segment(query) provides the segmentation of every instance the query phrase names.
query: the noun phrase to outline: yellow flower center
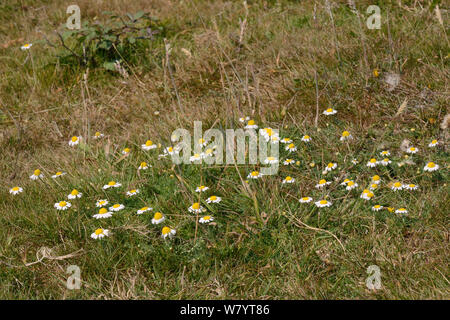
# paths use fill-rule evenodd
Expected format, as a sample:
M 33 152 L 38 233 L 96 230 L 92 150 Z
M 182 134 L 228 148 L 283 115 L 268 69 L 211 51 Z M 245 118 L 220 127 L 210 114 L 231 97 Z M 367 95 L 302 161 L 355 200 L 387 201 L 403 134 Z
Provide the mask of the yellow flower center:
M 38 169 L 37 168 L 34 172 L 35 177 L 36 176 L 39 176 L 41 173 L 42 172 Z
M 99 214 L 104 214 L 108 212 L 106 208 L 102 208 L 99 210 Z
M 378 208 L 382 207 L 379 205 L 375 205 L 374 208 L 378 209 Z
M 128 191 L 131 193 L 136 193 L 136 189 L 134 189 L 132 190 Z
M 251 175 L 254 176 L 258 176 L 259 174 L 259 172 L 258 171 L 255 171 L 251 172 Z
M 301 199 L 305 201 L 308 200 L 310 199 L 307 197 L 304 197 Z
M 204 216 L 203 219 L 206 220 L 210 220 L 211 217 L 209 216 Z
M 113 186 L 117 183 L 115 181 L 111 181 L 108 183 L 109 186 Z
M 435 163 L 433 162 L 429 162 L 427 165 L 427 167 L 432 168 L 436 167 L 435 166 Z
M 14 191 L 18 191 L 19 189 L 19 187 L 13 187 L 12 190 Z
M 401 211 L 406 211 L 406 209 L 404 208 L 401 208 L 397 210 Z
M 377 160 L 373 158 L 371 159 L 370 160 L 371 163 L 375 163 L 376 161 Z
M 165 235 L 169 233 L 170 233 L 171 229 L 168 227 L 163 227 L 162 232 L 163 235 Z
M 153 143 L 151 140 L 147 140 L 145 144 L 146 146 L 150 146 L 154 144 Z
M 120 204 L 115 204 L 114 203 L 113 208 L 117 208 L 120 207 Z
M 347 184 L 347 186 L 353 186 L 354 184 L 354 182 L 353 181 L 349 181 Z
M 410 150 L 411 151 L 415 151 L 417 149 L 415 147 L 411 147 Z
M 130 149 L 129 148 L 125 148 L 123 151 L 126 153 L 129 153 L 130 151 Z
M 399 182 L 395 182 L 397 183 L 394 183 L 394 187 L 398 188 L 402 186 L 403 185 Z
M 311 136 L 305 135 L 304 135 L 303 139 L 309 139 L 310 137 Z
M 332 108 L 328 108 L 326 111 L 329 113 L 333 112 L 333 109 Z
M 154 219 L 156 220 L 160 220 L 163 216 L 162 213 L 158 212 L 157 211 L 154 215 Z
M 98 235 L 103 234 L 103 230 L 104 229 L 100 228 L 95 230 L 95 234 Z
M 381 178 L 377 175 L 373 176 L 372 180 L 375 181 L 381 180 L 379 179 Z
M 389 160 L 390 159 L 386 158 L 382 160 L 385 162 L 389 162 Z
M 363 194 L 368 194 L 371 192 L 369 190 L 365 189 L 363 190 Z
M 58 172 L 54 175 L 58 176 L 62 174 L 62 172 Z
M 146 167 L 147 165 L 147 163 L 145 162 L 141 162 L 140 167 Z
M 329 163 L 327 166 L 328 168 L 332 168 L 334 164 L 333 163 Z
M 75 136 L 74 135 L 71 139 L 72 142 L 76 142 L 78 139 L 79 138 Z
M 249 120 L 248 123 L 248 125 L 254 125 L 255 123 L 255 121 L 253 120 Z
M 433 141 L 430 143 L 435 144 L 439 141 L 435 140 L 431 140 Z
M 347 137 L 351 134 L 347 131 L 344 131 L 342 134 L 343 137 Z
M 379 187 L 378 186 L 377 184 L 371 184 L 371 188 L 375 189 Z
M 409 187 L 414 188 L 415 186 L 415 184 L 409 184 Z
M 79 193 L 75 188 L 73 191 L 72 189 L 71 195 L 74 195 L 75 196 L 79 194 Z
M 64 201 L 60 201 L 62 202 L 59 202 L 59 206 L 62 207 L 64 207 L 68 204 Z
M 393 207 L 388 207 L 388 209 L 391 213 L 392 212 L 395 210 Z
M 170 146 L 168 149 L 168 152 L 172 152 L 173 150 L 172 146 L 171 148 Z
M 290 149 L 292 149 L 296 146 L 292 143 L 288 145 L 289 150 Z
M 211 195 L 210 200 L 214 201 L 218 199 L 217 198 L 216 196 L 212 196 Z
M 320 200 L 320 204 L 322 204 L 323 205 L 328 203 L 328 201 L 326 200 Z
M 325 181 L 327 180 L 323 179 L 319 181 L 319 184 L 324 184 L 327 182 Z
M 192 206 L 193 209 L 198 210 L 200 208 L 200 204 L 198 203 L 194 203 Z
M 95 136 L 98 137 L 102 134 L 101 133 L 97 131 L 96 133 L 95 131 Z

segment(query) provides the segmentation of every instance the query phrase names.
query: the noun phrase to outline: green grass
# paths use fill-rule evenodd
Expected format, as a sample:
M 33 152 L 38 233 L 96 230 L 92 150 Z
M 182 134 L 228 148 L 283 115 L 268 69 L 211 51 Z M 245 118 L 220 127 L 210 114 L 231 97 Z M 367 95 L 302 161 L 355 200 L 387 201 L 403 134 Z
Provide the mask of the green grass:
M 242 2 L 188 2 L 168 4 L 164 1 L 113 1 L 98 6 L 79 0 L 83 19 L 92 20 L 106 10 L 122 13 L 149 10 L 163 22 L 171 48 L 169 73 L 163 42 L 155 42 L 143 56 L 141 50 L 126 64 L 130 78 L 98 69 L 88 70 L 86 83 L 82 77 L 87 71 L 77 64 L 65 64 L 58 60 L 59 49 L 46 46 L 43 35 L 56 41 L 53 29 L 64 22 L 66 1 L 12 1 L 0 5 L 0 207 L 0 297 L 6 299 L 422 299 L 449 299 L 448 255 L 448 128 L 440 125 L 448 111 L 448 67 L 449 47 L 445 30 L 439 23 L 429 1 L 421 1 L 422 8 L 411 1 L 379 2 L 382 13 L 381 30 L 365 29 L 365 9 L 371 2 L 357 2 L 364 30 L 345 1 L 332 5 L 335 34 L 324 1 L 316 4 L 317 23 L 313 20 L 314 3 L 290 1 L 248 1 L 248 16 Z M 279 128 L 281 137 L 290 137 L 299 150 L 289 156 L 300 163 L 281 167 L 277 175 L 245 182 L 247 174 L 260 166 L 206 165 L 173 165 L 170 160 L 157 157 L 170 142 L 170 133 L 180 126 L 192 131 L 194 121 L 203 121 L 203 128 L 240 128 L 239 117 L 250 115 L 260 127 Z M 214 225 L 201 225 L 187 209 L 199 198 L 194 188 L 202 184 L 210 187 L 206 194 L 223 197 L 219 204 L 202 203 L 215 218 Z M 124 204 L 127 208 L 102 221 L 92 218 L 98 198 Z M 369 265 L 380 266 L 382 289 L 370 292 L 365 285 Z M 57 211 L 52 205 L 66 197 L 74 187 L 84 194 L 68 211 Z M 76 265 L 81 268 L 82 289 L 66 289 L 67 266 Z M 383 180 L 371 201 L 362 200 L 359 195 L 376 173 Z M 72 135 L 92 136 L 98 130 L 107 136 L 71 149 L 67 143 Z M 390 150 L 391 166 L 368 168 L 366 162 L 384 150 Z M 331 199 L 333 206 L 323 209 L 297 201 L 303 196 Z M 420 190 L 393 192 L 388 185 L 395 181 L 418 184 Z M 339 112 L 329 118 L 320 114 L 316 128 L 316 71 L 320 113 L 331 105 Z M 406 158 L 400 147 L 405 138 L 421 151 Z M 385 209 L 375 212 L 370 209 L 375 204 L 408 210 L 408 214 L 402 217 Z M 111 236 L 99 241 L 89 238 L 98 226 L 111 230 Z M 400 73 L 401 82 L 390 92 L 385 80 L 389 73 Z M 178 230 L 173 240 L 161 239 L 161 228 L 167 225 Z M 162 147 L 145 153 L 139 146 L 149 138 Z M 360 187 L 348 192 L 340 184 L 344 178 L 352 178 Z M 164 212 L 167 221 L 156 226 L 151 223 L 154 211 Z M 422 169 L 429 160 L 440 164 L 440 170 L 428 174 Z M 122 188 L 105 190 L 101 187 L 112 179 L 123 184 Z M 41 181 L 31 181 L 29 177 L 39 167 L 46 177 Z M 337 169 L 325 175 L 321 172 L 330 161 L 339 163 Z M 333 183 L 322 191 L 314 187 L 322 177 Z M 355 138 L 346 144 L 338 140 L 345 129 Z M 13 197 L 9 189 L 18 184 L 25 192 Z M 125 192 L 136 187 L 141 191 L 136 197 L 126 198 Z M 136 211 L 145 205 L 153 207 L 153 212 L 136 215 Z M 152 165 L 147 171 L 136 171 L 142 160 Z M 36 43 L 29 52 L 19 50 L 24 42 Z M 293 185 L 280 183 L 288 174 L 297 180 Z M 55 180 L 49 177 L 61 169 L 68 174 Z M 406 98 L 408 107 L 396 117 L 397 110 Z M 300 140 L 305 133 L 314 139 L 307 145 Z M 440 140 L 436 149 L 427 147 L 432 139 Z M 132 149 L 130 156 L 121 157 L 124 146 Z M 441 12 L 446 22 L 448 8 L 440 3 Z M 280 159 L 289 157 L 280 143 Z M 43 247 L 50 248 L 52 254 L 42 257 Z M 242 34 L 239 21 L 247 20 Z

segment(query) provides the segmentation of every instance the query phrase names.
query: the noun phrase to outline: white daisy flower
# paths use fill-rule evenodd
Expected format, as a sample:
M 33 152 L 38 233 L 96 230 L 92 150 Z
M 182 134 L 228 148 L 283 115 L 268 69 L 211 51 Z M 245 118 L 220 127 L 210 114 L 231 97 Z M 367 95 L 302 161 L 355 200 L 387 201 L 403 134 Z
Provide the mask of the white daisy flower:
M 101 239 L 106 236 L 109 236 L 109 230 L 107 229 L 97 228 L 94 233 L 91 234 L 91 238 L 96 239 Z
M 250 120 L 250 117 L 246 116 L 248 117 L 243 117 L 239 118 L 239 122 L 244 123 L 246 121 Z
M 146 162 L 141 162 L 138 168 L 138 170 L 147 170 L 149 166 Z
M 341 183 L 340 184 L 340 185 L 345 186 L 346 186 L 349 181 L 351 181 L 351 180 L 347 178 Z
M 19 194 L 19 193 L 23 192 L 23 188 L 17 186 L 15 187 L 14 187 L 9 190 L 10 194 L 15 195 Z
M 171 227 L 163 227 L 162 232 L 162 236 L 165 240 L 167 237 L 171 238 L 176 235 L 176 230 L 174 229 L 169 228 Z
M 321 200 L 320 200 L 314 203 L 318 207 L 330 207 L 332 204 L 333 203 L 324 199 L 323 199 Z
M 114 204 L 113 206 L 109 207 L 109 210 L 112 211 L 117 212 L 125 208 L 126 207 L 122 204 Z
M 370 159 L 367 163 L 367 167 L 376 167 L 376 166 L 378 163 L 378 161 L 374 158 Z
M 167 155 L 172 155 L 180 153 L 178 152 L 180 151 L 176 148 L 172 147 L 168 147 L 164 149 L 164 153 L 165 157 Z
M 299 202 L 302 203 L 308 203 L 312 201 L 313 199 L 310 197 L 301 197 L 303 198 L 299 199 Z
M 68 141 L 69 146 L 73 146 L 78 145 L 82 138 L 81 136 L 73 136 L 69 142 Z
M 392 163 L 392 161 L 387 158 L 385 158 L 379 162 L 381 165 L 386 166 Z
M 264 161 L 265 164 L 273 164 L 278 163 L 278 159 L 274 157 L 270 156 L 271 157 L 267 157 Z
M 211 216 L 203 216 L 205 217 L 201 217 L 199 220 L 200 223 L 205 224 L 203 223 L 208 223 L 214 221 L 214 218 Z
M 80 198 L 82 197 L 82 193 L 78 192 L 79 191 L 75 189 L 74 188 L 68 196 L 67 196 L 69 200 L 73 199 Z
M 272 137 L 276 136 L 277 137 L 277 141 L 279 141 L 279 138 L 272 128 L 263 128 L 265 129 L 260 129 L 259 133 L 265 138 L 266 142 L 267 142 L 272 139 Z
M 292 159 L 287 159 L 282 163 L 285 165 L 290 165 L 295 163 L 296 162 Z
M 130 154 L 131 150 L 131 149 L 126 147 L 126 148 L 123 149 L 121 153 L 124 155 L 126 155 Z
M 262 175 L 259 171 L 253 171 L 246 177 L 249 179 L 257 179 L 263 176 Z
M 94 214 L 93 217 L 97 219 L 108 218 L 112 217 L 113 213 L 109 211 L 105 208 L 100 208 L 98 214 Z
M 107 182 L 109 183 L 103 186 L 103 190 L 104 188 L 105 190 L 109 188 L 116 188 L 121 187 L 121 184 L 117 182 L 113 181 L 109 181 L 111 182 Z
M 324 171 L 328 172 L 333 170 L 337 168 L 337 163 L 333 163 L 332 162 L 328 163 L 328 164 L 324 170 Z
M 279 142 L 280 140 L 279 136 L 278 135 L 274 135 L 270 137 L 270 142 L 273 144 L 275 144 Z
M 191 207 L 188 208 L 189 212 L 194 213 L 200 213 L 205 211 L 207 210 L 203 208 L 200 204 L 201 203 L 195 202 L 197 203 L 193 203 Z
M 358 184 L 352 181 L 349 181 L 346 186 L 346 190 L 350 191 L 351 190 L 359 186 L 358 185 Z
M 97 131 L 97 133 L 96 131 L 93 137 L 95 139 L 99 139 L 104 137 L 104 134 Z
M 402 190 L 403 188 L 403 184 L 397 181 L 398 182 L 394 182 L 391 187 L 391 189 L 395 191 Z
M 205 147 L 207 144 L 208 143 L 205 139 L 201 138 L 198 140 L 198 145 L 202 146 L 200 147 Z
M 365 189 L 362 193 L 360 197 L 361 198 L 366 200 L 370 200 L 374 197 L 374 193 L 369 190 Z
M 333 115 L 337 113 L 337 111 L 332 108 L 329 108 L 323 111 L 324 116 L 325 115 Z
M 250 120 L 246 123 L 248 124 L 243 128 L 248 129 L 258 129 L 258 127 L 255 122 L 254 120 Z
M 377 175 L 376 175 L 372 177 L 371 182 L 375 184 L 379 184 L 381 182 L 381 178 Z
M 31 181 L 32 180 L 42 179 L 44 176 L 41 172 L 41 170 L 37 169 L 36 169 L 30 177 Z
M 205 200 L 207 201 L 205 202 L 210 203 L 218 203 L 222 200 L 221 197 L 215 196 L 211 196 Z
M 371 190 L 372 191 L 378 188 L 378 184 L 374 183 L 372 183 L 371 185 L 370 183 L 369 190 Z
M 379 205 L 375 205 L 372 207 L 372 211 L 379 211 L 384 208 L 382 207 L 384 206 Z
M 400 208 L 396 210 L 395 213 L 400 214 L 406 214 L 408 213 L 407 209 L 403 208 Z
M 356 165 L 357 163 L 358 165 L 358 161 L 356 159 L 352 159 L 354 160 L 351 160 L 352 164 Z
M 151 150 L 157 148 L 157 144 L 156 146 L 151 140 L 148 140 L 145 142 L 146 143 L 141 145 L 141 148 L 146 151 Z
M 200 161 L 202 158 L 201 154 L 196 153 L 195 155 L 194 153 L 194 155 L 190 157 L 190 160 L 191 162 Z
M 292 152 L 298 151 L 297 150 L 296 146 L 292 143 L 288 145 L 285 147 L 286 152 L 287 151 Z
M 343 131 L 341 137 L 340 136 L 340 141 L 343 141 L 353 139 L 353 137 L 350 133 L 349 131 Z
M 154 224 L 158 224 L 163 222 L 164 220 L 165 222 L 165 216 L 160 212 L 155 212 L 154 216 L 151 221 L 153 225 Z
M 53 179 L 55 179 L 64 175 L 66 175 L 66 172 L 63 172 L 59 171 L 57 172 L 53 175 L 52 176 Z
M 199 192 L 198 193 L 207 191 L 209 188 L 210 187 L 202 186 L 204 185 L 197 187 L 195 191 L 195 192 Z
M 177 142 L 180 138 L 180 136 L 176 134 L 172 134 L 171 136 L 171 140 L 173 143 Z
M 327 185 L 331 184 L 331 182 L 327 182 L 325 179 L 321 179 L 315 187 L 318 189 L 320 189 Z
M 413 184 L 407 184 L 402 187 L 408 190 L 417 190 L 419 187 L 417 185 Z
M 54 206 L 57 210 L 66 210 L 71 207 L 71 203 L 65 201 L 62 201 L 55 203 Z
M 279 141 L 284 144 L 289 144 L 293 142 L 290 138 L 284 138 Z
M 295 181 L 295 179 L 289 176 L 287 176 L 287 177 L 283 179 L 282 183 L 284 184 L 289 183 L 294 183 Z
M 304 135 L 301 139 L 301 141 L 306 142 L 310 142 L 311 141 L 311 137 L 308 135 Z
M 418 152 L 419 150 L 419 149 L 415 147 L 411 147 L 407 149 L 406 152 L 407 153 L 414 154 Z
M 432 172 L 437 170 L 439 169 L 439 165 L 433 162 L 429 162 L 425 165 L 424 170 L 425 171 Z
M 383 150 L 385 151 L 381 151 L 380 154 L 382 156 L 390 156 L 390 152 L 387 150 Z
M 145 213 L 145 212 L 153 210 L 153 208 L 146 206 L 144 207 L 143 207 L 137 211 L 138 216 L 139 215 Z
M 431 141 L 428 145 L 428 147 L 432 148 L 433 147 L 437 146 L 438 144 L 438 140 L 435 140 L 435 139 Z
M 130 197 L 135 195 L 139 193 L 141 191 L 138 189 L 133 189 L 131 190 L 126 192 L 126 195 Z
M 29 50 L 32 46 L 34 44 L 30 43 L 27 43 L 23 45 L 22 44 L 21 49 L 22 51 Z
M 100 200 L 97 200 L 96 205 L 96 207 L 103 207 L 107 205 L 109 203 L 108 200 L 104 199 Z
M 217 152 L 218 151 L 215 151 L 216 146 L 212 147 L 214 148 L 209 148 L 205 150 L 206 151 L 201 154 L 201 158 L 205 158 L 214 156 Z

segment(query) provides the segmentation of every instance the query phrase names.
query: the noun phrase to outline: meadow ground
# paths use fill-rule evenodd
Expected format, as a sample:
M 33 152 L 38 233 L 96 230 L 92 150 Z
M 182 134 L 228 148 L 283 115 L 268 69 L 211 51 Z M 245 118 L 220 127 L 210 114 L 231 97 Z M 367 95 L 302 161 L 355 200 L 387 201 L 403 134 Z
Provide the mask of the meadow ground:
M 185 1 L 150 0 L 118 1 L 9 0 L 0 2 L 0 298 L 7 299 L 383 299 L 449 299 L 448 130 L 448 87 L 449 43 L 447 35 L 448 9 L 439 1 L 358 1 L 355 7 L 348 1 Z M 280 143 L 280 162 L 292 158 L 293 164 L 281 165 L 277 175 L 247 180 L 247 174 L 261 167 L 252 165 L 173 165 L 169 157 L 159 158 L 176 128 L 192 130 L 194 121 L 202 121 L 204 128 L 244 128 L 239 118 L 248 116 L 261 128 L 279 128 L 281 138 L 290 138 L 298 150 L 290 152 Z M 75 41 L 63 48 L 55 31 L 67 20 L 66 6 L 75 2 L 80 7 L 82 22 L 105 21 L 103 10 L 123 15 L 143 10 L 152 13 L 159 31 L 150 43 L 136 40 L 137 46 L 120 59 L 123 69 L 112 70 L 110 65 L 85 65 L 69 51 L 82 52 Z M 99 198 L 126 206 L 106 219 L 94 219 Z M 381 29 L 368 29 L 366 8 L 373 3 L 381 8 Z M 214 221 L 210 224 L 198 224 L 199 216 L 187 210 L 198 198 Z M 381 289 L 370 291 L 366 285 L 368 267 L 374 265 L 381 271 Z M 82 284 L 80 290 L 67 289 L 68 266 L 80 267 Z M 90 237 L 98 227 L 110 230 L 110 235 L 100 240 Z M 175 237 L 163 239 L 161 233 L 164 225 L 176 230 Z M 140 146 L 150 138 L 158 148 L 144 152 Z M 53 205 L 63 200 L 73 204 L 68 210 L 57 210 Z M 381 182 L 362 199 L 363 190 L 369 189 L 376 174 Z M 164 223 L 151 224 L 155 212 L 164 213 Z M 101 188 L 111 180 L 122 183 L 121 188 Z M 313 203 L 322 199 L 332 202 L 332 206 L 320 208 Z M 201 197 L 194 190 L 202 184 L 210 188 Z M 83 194 L 81 198 L 66 199 L 74 188 Z M 432 161 L 440 168 L 430 173 L 423 168 Z M 207 196 L 221 196 L 220 203 L 206 203 Z M 75 147 L 68 144 L 73 136 L 84 137 Z M 347 177 L 359 186 L 351 190 L 349 183 L 341 185 Z M 322 188 L 315 188 L 322 178 L 332 183 Z M 137 210 L 147 205 L 154 209 L 138 215 Z M 334 170 L 323 172 L 329 162 L 338 164 Z M 37 168 L 44 178 L 29 179 Z M 10 192 L 15 185 L 24 189 L 15 196 Z M 327 116 L 322 112 L 331 107 L 338 113 Z M 142 161 L 152 166 L 145 170 L 137 170 Z M 295 179 L 293 184 L 281 183 L 289 175 Z M 339 139 L 346 130 L 354 139 Z M 378 161 L 375 167 L 366 166 L 372 157 Z M 140 189 L 136 196 L 125 195 L 131 189 Z M 301 197 L 312 197 L 312 202 L 300 203 Z M 34 43 L 28 50 L 20 50 L 25 43 Z M 312 137 L 310 142 L 301 141 L 304 134 Z M 99 139 L 93 138 L 96 131 L 105 135 Z M 393 191 L 398 181 L 404 190 Z M 380 161 L 387 157 L 391 162 L 384 166 Z M 51 178 L 58 171 L 67 173 L 59 177 Z M 124 148 L 131 149 L 128 155 L 121 154 Z M 419 189 L 408 190 L 413 183 Z

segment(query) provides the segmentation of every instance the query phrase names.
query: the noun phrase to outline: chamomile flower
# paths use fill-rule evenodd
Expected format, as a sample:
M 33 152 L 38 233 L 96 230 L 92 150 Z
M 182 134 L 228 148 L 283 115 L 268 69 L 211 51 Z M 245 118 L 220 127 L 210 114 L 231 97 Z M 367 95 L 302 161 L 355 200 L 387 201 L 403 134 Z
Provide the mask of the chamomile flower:
M 298 150 L 297 149 L 296 146 L 292 143 L 291 143 L 285 147 L 285 150 L 290 152 L 294 152 Z
M 107 229 L 97 228 L 94 233 L 91 234 L 91 238 L 96 239 L 101 239 L 105 237 L 109 236 L 109 230 Z
M 272 135 L 270 138 L 270 142 L 273 144 L 279 143 L 280 139 L 278 135 Z
M 105 208 L 100 208 L 98 214 L 94 214 L 93 217 L 97 219 L 109 218 L 112 217 L 113 213 L 109 211 Z
M 379 211 L 384 208 L 382 207 L 384 206 L 379 205 L 375 205 L 372 207 L 372 211 Z
M 406 152 L 406 153 L 413 154 L 417 153 L 419 150 L 419 149 L 415 147 L 411 147 L 407 149 Z
M 21 50 L 24 51 L 29 50 L 32 46 L 34 44 L 30 43 L 27 43 L 21 46 Z
M 207 190 L 210 188 L 202 185 L 198 187 L 197 187 L 195 191 L 198 192 L 198 193 L 207 191 Z
M 202 146 L 200 147 L 205 147 L 207 144 L 208 143 L 205 139 L 201 138 L 198 140 L 198 145 Z
M 103 199 L 99 200 L 97 200 L 96 205 L 96 207 L 103 207 L 107 205 L 108 205 L 109 202 L 107 201 L 109 200 Z
M 212 195 L 214 196 L 211 196 L 208 198 L 206 200 L 207 203 L 218 203 L 222 200 L 221 197 L 216 196 Z
M 318 189 L 320 189 L 327 185 L 331 184 L 331 182 L 327 182 L 325 179 L 321 179 L 315 187 Z
M 402 187 L 405 189 L 410 190 L 417 190 L 419 187 L 417 185 L 413 184 L 406 184 Z
M 179 135 L 174 133 L 174 134 L 171 135 L 171 140 L 173 143 L 177 142 L 180 138 L 180 136 Z
M 243 117 L 239 118 L 239 122 L 244 123 L 245 121 L 249 121 L 250 119 L 250 117 L 246 116 L 247 117 Z
M 143 143 L 141 146 L 141 148 L 146 151 L 151 150 L 157 148 L 157 145 L 152 142 L 151 140 L 147 140 L 144 145 Z
M 116 188 L 121 187 L 121 184 L 115 181 L 111 181 L 109 182 L 107 182 L 109 183 L 105 185 L 104 184 L 103 189 L 107 190 L 105 189 L 112 188 Z
M 9 190 L 10 194 L 15 195 L 19 194 L 19 193 L 23 192 L 23 188 L 16 186 L 14 187 Z
M 57 210 L 66 210 L 71 207 L 71 203 L 65 201 L 62 201 L 55 203 L 54 206 Z
M 348 190 L 349 191 L 359 186 L 358 185 L 358 184 L 353 181 L 349 181 L 348 183 L 347 181 L 346 190 Z
M 439 169 L 439 165 L 433 162 L 428 162 L 425 166 L 423 170 L 426 171 L 431 172 L 435 171 Z
M 310 197 L 303 197 L 299 199 L 299 202 L 302 203 L 308 203 L 312 201 L 313 199 Z
M 264 161 L 265 164 L 274 164 L 278 163 L 278 159 L 274 157 L 270 156 L 271 157 L 267 157 Z
M 69 142 L 68 141 L 69 146 L 73 146 L 78 145 L 80 141 L 83 138 L 80 136 L 73 136 Z
M 216 146 L 212 147 L 214 148 L 209 148 L 204 151 L 201 155 L 202 158 L 205 158 L 214 156 L 217 152 L 215 150 Z
M 395 191 L 402 190 L 403 188 L 403 184 L 397 181 L 398 182 L 394 182 L 391 187 L 391 189 Z
M 200 203 L 196 202 L 197 203 L 194 203 L 188 208 L 189 212 L 194 213 L 200 213 L 206 211 L 206 209 L 201 206 Z
M 287 177 L 283 179 L 282 183 L 284 184 L 289 183 L 294 183 L 295 181 L 295 179 L 289 176 L 287 176 Z
M 99 139 L 104 137 L 104 134 L 100 132 L 97 131 L 97 133 L 96 131 L 93 137 L 95 139 Z
M 162 232 L 162 236 L 165 240 L 167 237 L 171 238 L 176 235 L 176 230 L 174 229 L 169 228 L 171 227 L 163 227 Z
M 126 192 L 126 195 L 130 197 L 135 195 L 139 193 L 141 191 L 138 189 L 133 189 L 131 190 Z
M 178 152 L 180 151 L 176 148 L 172 147 L 168 147 L 164 149 L 164 155 L 172 155 L 180 153 Z
M 392 161 L 387 158 L 382 159 L 384 160 L 379 161 L 380 164 L 384 166 L 389 166 L 387 165 L 391 164 Z
M 82 196 L 82 192 L 81 194 L 78 190 L 74 189 L 73 189 L 69 195 L 66 197 L 71 200 L 72 199 L 81 198 Z
M 361 198 L 366 200 L 370 200 L 374 197 L 374 193 L 369 190 L 365 189 L 362 193 L 360 197 Z
M 273 143 L 281 141 L 277 133 L 271 128 L 265 128 L 260 130 L 260 134 L 265 138 L 266 142 L 272 141 Z
M 125 208 L 126 207 L 122 204 L 114 204 L 113 206 L 109 207 L 109 210 L 112 211 L 117 212 Z
M 204 216 L 199 219 L 199 222 L 203 224 L 208 223 L 214 221 L 214 218 L 211 216 L 207 216 L 209 215 L 205 216 Z
M 368 166 L 366 167 L 377 167 L 375 166 L 379 163 L 378 162 L 375 158 L 373 158 L 369 160 L 366 165 Z
M 340 141 L 343 141 L 353 139 L 353 137 L 350 133 L 349 131 L 343 131 L 341 137 L 340 136 Z
M 284 138 L 279 141 L 284 144 L 289 144 L 293 142 L 290 138 Z
M 387 150 L 383 150 L 385 151 L 381 151 L 380 154 L 382 156 L 390 156 L 390 152 Z
M 329 108 L 323 111 L 324 116 L 325 115 L 333 115 L 337 113 L 337 111 L 336 110 L 332 108 Z
M 282 163 L 285 165 L 290 165 L 295 163 L 296 162 L 292 159 L 287 159 Z
M 316 202 L 315 203 L 316 206 L 320 208 L 321 207 L 330 207 L 332 204 L 333 203 L 324 199 L 323 199 L 321 200 L 320 200 Z
M 375 184 L 379 184 L 381 181 L 381 180 L 380 176 L 376 175 L 374 175 L 371 180 L 371 182 Z
M 141 162 L 138 168 L 138 170 L 147 170 L 149 166 L 148 165 L 146 162 Z
M 31 181 L 32 180 L 42 179 L 44 176 L 41 172 L 41 170 L 37 169 L 36 169 L 30 177 Z
M 153 208 L 146 206 L 144 207 L 140 208 L 142 209 L 137 210 L 137 214 L 139 215 L 145 213 L 145 212 L 153 210 Z
M 346 186 L 349 181 L 351 181 L 351 180 L 347 178 L 341 183 L 339 184 L 345 186 Z
M 246 123 L 248 124 L 243 128 L 248 129 L 258 129 L 258 127 L 255 122 L 254 120 L 250 120 Z
M 131 150 L 130 148 L 124 148 L 121 153 L 124 155 L 126 155 L 130 154 Z
M 155 213 L 151 221 L 153 225 L 154 224 L 158 224 L 163 222 L 164 220 L 165 222 L 165 216 L 160 212 L 155 212 Z
M 337 168 L 337 163 L 333 163 L 331 162 L 325 167 L 324 171 L 329 172 Z
M 66 172 L 63 172 L 59 171 L 57 172 L 53 175 L 52 176 L 53 179 L 55 179 L 64 175 L 66 175 Z
M 252 171 L 252 172 L 248 174 L 247 179 L 257 179 L 263 176 L 262 175 L 259 171 Z
M 358 161 L 356 159 L 352 159 L 351 161 L 353 165 L 354 163 L 354 165 L 358 164 Z
M 438 140 L 435 140 L 435 139 L 431 141 L 428 145 L 428 147 L 432 148 L 433 147 L 437 146 L 438 144 Z
M 395 210 L 395 213 L 400 214 L 406 214 L 408 213 L 407 209 L 403 208 L 398 208 L 400 209 Z
M 308 135 L 304 135 L 301 139 L 301 141 L 306 142 L 310 142 L 311 141 L 311 137 Z
M 200 161 L 202 158 L 201 154 L 196 153 L 195 155 L 194 153 L 194 155 L 190 157 L 190 160 L 191 162 Z
M 371 190 L 372 191 L 378 188 L 378 184 L 374 183 L 372 183 L 371 185 L 370 183 L 369 190 Z

